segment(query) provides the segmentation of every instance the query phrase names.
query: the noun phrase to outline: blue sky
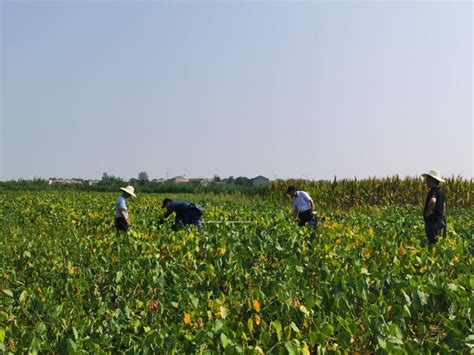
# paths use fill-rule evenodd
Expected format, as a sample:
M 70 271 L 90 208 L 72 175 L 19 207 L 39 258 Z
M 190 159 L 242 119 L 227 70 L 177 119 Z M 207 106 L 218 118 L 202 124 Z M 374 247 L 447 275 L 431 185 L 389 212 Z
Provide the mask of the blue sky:
M 436 168 L 444 175 L 473 176 L 472 73 L 472 29 L 473 5 L 469 2 L 254 2 L 60 1 L 3 1 L 1 5 L 1 82 L 2 156 L 1 179 L 44 177 L 100 178 L 103 172 L 127 178 L 136 177 L 140 171 L 146 171 L 150 177 L 185 176 L 256 176 L 324 179 L 394 175 L 413 176 Z

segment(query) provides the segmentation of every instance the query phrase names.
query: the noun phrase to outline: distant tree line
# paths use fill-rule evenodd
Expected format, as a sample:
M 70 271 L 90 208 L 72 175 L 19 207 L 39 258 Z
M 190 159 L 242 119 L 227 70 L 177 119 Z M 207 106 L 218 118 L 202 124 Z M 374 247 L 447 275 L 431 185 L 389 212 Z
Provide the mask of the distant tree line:
M 331 207 L 342 208 L 373 206 L 390 206 L 410 204 L 415 205 L 423 205 L 427 190 L 425 184 L 421 178 L 401 178 L 397 176 L 384 178 L 350 179 L 317 181 L 297 180 L 280 180 L 257 187 L 252 187 L 250 179 L 242 177 L 223 179 L 216 176 L 207 184 L 200 181 L 192 181 L 188 183 L 156 183 L 150 182 L 146 173 L 139 173 L 138 178 L 127 181 L 121 178 L 104 173 L 102 179 L 92 184 L 87 181 L 80 182 L 76 179 L 74 184 L 51 184 L 47 181 L 39 179 L 29 180 L 19 180 L 0 182 L 0 190 L 26 190 L 30 191 L 51 190 L 66 190 L 89 191 L 118 192 L 120 187 L 130 184 L 136 187 L 138 193 L 216 193 L 238 193 L 252 196 L 257 195 L 263 198 L 283 202 L 288 201 L 285 191 L 289 184 L 295 184 L 298 189 L 309 192 L 318 207 L 323 208 Z M 445 192 L 448 209 L 452 207 L 473 207 L 472 191 L 474 191 L 474 184 L 472 179 L 465 179 L 461 177 L 450 177 L 441 185 Z
M 53 184 L 48 180 L 42 179 L 24 180 L 24 179 L 4 181 L 0 181 L 0 189 L 7 190 L 24 190 L 29 191 L 52 190 L 71 190 L 84 191 L 115 192 L 126 185 L 131 185 L 137 188 L 139 192 L 152 193 L 203 193 L 207 192 L 220 193 L 232 193 L 237 192 L 247 194 L 254 194 L 261 190 L 252 186 L 252 180 L 246 177 L 241 176 L 236 178 L 232 176 L 226 179 L 222 179 L 217 175 L 209 182 L 197 179 L 186 183 L 161 182 L 157 183 L 150 181 L 147 172 L 140 172 L 136 178 L 132 178 L 128 181 L 121 177 L 110 175 L 104 172 L 100 180 L 92 182 L 90 180 L 72 179 L 67 181 L 74 183 L 63 183 L 52 180 Z

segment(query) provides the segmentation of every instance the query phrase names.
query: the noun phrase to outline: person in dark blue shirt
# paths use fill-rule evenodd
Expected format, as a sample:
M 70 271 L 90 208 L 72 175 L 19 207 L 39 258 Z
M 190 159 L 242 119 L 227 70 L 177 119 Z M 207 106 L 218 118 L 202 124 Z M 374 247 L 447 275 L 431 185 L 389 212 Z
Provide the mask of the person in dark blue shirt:
M 184 201 L 176 200 L 172 200 L 168 198 L 164 198 L 162 205 L 162 208 L 166 208 L 166 211 L 163 217 L 159 220 L 159 224 L 164 223 L 166 219 L 174 212 L 176 214 L 175 218 L 175 222 L 173 226 L 173 230 L 180 230 L 183 226 L 188 224 L 197 226 L 198 228 L 202 227 L 201 217 L 202 217 L 204 211 L 202 207 L 198 205 Z
M 422 175 L 425 179 L 426 184 L 430 189 L 426 197 L 423 213 L 423 215 L 425 226 L 425 231 L 430 244 L 432 245 L 437 242 L 437 236 L 441 234 L 441 229 L 446 232 L 445 209 L 445 199 L 443 190 L 439 188 L 439 183 L 444 181 L 438 171 L 434 170 Z

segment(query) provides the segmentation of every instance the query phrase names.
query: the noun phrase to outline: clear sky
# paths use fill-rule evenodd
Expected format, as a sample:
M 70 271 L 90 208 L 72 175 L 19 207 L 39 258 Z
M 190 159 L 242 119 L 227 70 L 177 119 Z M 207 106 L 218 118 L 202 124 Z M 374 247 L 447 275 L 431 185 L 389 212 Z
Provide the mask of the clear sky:
M 471 2 L 427 2 L 393 1 L 367 2 L 179 1 L 17 1 L 1 0 L 1 180 L 42 177 L 100 178 L 103 172 L 129 179 L 146 170 L 150 178 L 185 174 L 189 177 L 236 176 L 323 179 L 398 175 L 413 176 L 437 168 L 444 175 L 473 176 L 473 6 Z

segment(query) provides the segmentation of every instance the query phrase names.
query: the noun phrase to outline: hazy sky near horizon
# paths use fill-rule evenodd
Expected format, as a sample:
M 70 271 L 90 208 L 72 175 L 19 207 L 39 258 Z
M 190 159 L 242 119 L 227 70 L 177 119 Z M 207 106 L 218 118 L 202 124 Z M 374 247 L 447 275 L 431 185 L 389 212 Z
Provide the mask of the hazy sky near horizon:
M 473 176 L 473 6 L 471 2 L 350 1 L 322 2 L 115 1 L 3 1 L 1 5 L 1 180 L 39 177 L 100 178 L 103 172 L 129 179 L 146 170 L 150 178 L 183 175 L 191 177 L 233 176 L 324 179 L 394 175 L 415 176 L 431 169 L 439 169 L 443 175 Z

